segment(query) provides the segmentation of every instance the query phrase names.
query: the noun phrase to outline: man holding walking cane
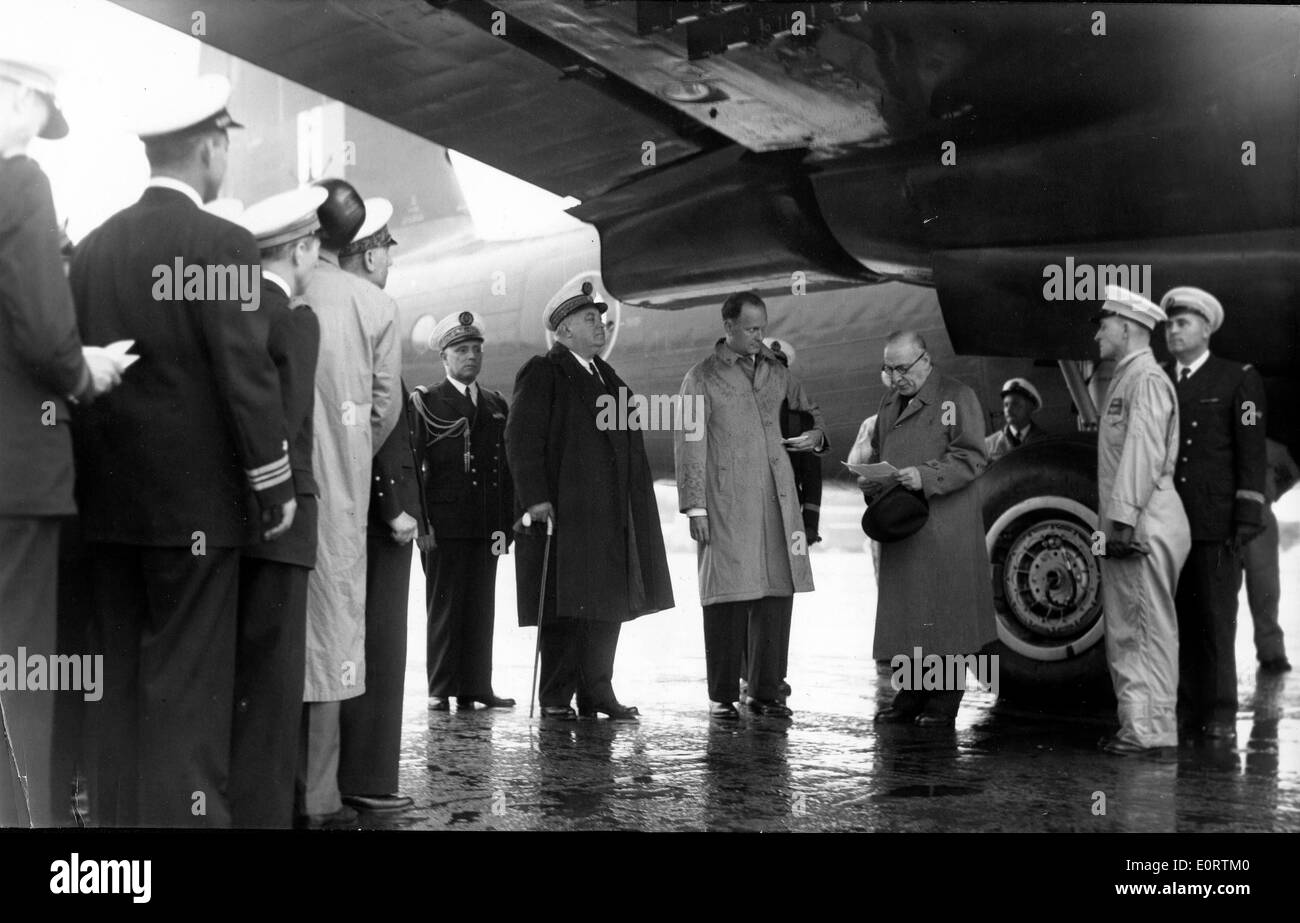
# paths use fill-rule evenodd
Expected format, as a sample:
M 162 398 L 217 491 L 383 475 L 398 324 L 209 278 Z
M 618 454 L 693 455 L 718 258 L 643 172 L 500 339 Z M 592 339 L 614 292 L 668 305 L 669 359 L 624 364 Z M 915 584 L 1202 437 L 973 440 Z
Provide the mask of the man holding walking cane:
M 519 513 L 528 513 L 530 525 L 518 527 L 516 549 L 516 574 L 520 626 L 538 625 L 541 671 L 539 695 L 543 719 L 572 720 L 577 716 L 570 704 L 576 693 L 579 715 L 593 718 L 602 713 L 615 720 L 637 720 L 638 709 L 618 702 L 611 681 L 620 625 L 639 616 L 673 607 L 674 602 L 649 465 L 640 430 L 625 426 L 598 426 L 600 404 L 631 390 L 598 354 L 605 344 L 604 304 L 592 300 L 589 282 L 581 293 L 559 303 L 545 319 L 557 342 L 547 355 L 532 357 L 518 373 L 505 435 L 508 464 L 514 478 Z M 548 543 L 547 527 L 555 530 Z

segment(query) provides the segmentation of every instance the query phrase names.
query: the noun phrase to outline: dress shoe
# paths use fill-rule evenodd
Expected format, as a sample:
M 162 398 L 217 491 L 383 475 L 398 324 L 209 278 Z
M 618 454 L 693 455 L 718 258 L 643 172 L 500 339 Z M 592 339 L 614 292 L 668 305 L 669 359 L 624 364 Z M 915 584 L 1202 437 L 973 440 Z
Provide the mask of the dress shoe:
M 471 710 L 477 702 L 487 708 L 510 708 L 516 706 L 516 700 L 512 698 L 500 697 L 493 693 L 483 696 L 457 697 L 457 710 Z
M 576 713 L 572 707 L 568 706 L 541 706 L 541 718 L 546 719 L 564 721 L 574 721 L 577 717 Z
M 763 717 L 782 718 L 790 718 L 793 713 L 791 709 L 777 701 L 767 701 L 754 699 L 749 704 L 750 711 Z
M 428 709 L 431 711 L 440 711 L 445 712 L 450 711 L 450 699 L 447 697 L 430 695 L 428 699 Z
M 299 815 L 295 820 L 295 825 L 298 829 L 321 830 L 348 828 L 355 824 L 358 818 L 357 811 L 345 804 L 337 811 L 325 814 L 307 815 Z
M 409 797 L 396 794 L 383 794 L 379 795 L 343 795 L 342 800 L 344 804 L 358 810 L 373 812 L 388 812 L 404 810 L 413 806 L 413 800 Z
M 1116 736 L 1111 736 L 1100 739 L 1097 746 L 1104 752 L 1112 755 L 1125 756 L 1141 755 L 1146 752 L 1145 748 Z
M 1209 721 L 1202 732 L 1205 740 L 1217 743 L 1235 743 L 1237 738 L 1235 727 L 1233 723 L 1225 721 Z
M 891 706 L 877 712 L 874 717 L 874 723 L 905 724 L 909 724 L 914 722 L 918 716 L 916 713 L 896 708 Z
M 634 706 L 626 706 L 616 702 L 608 704 L 595 706 L 584 704 L 579 707 L 578 713 L 580 717 L 594 719 L 600 714 L 606 714 L 610 720 L 633 721 L 639 720 L 639 710 Z
M 1259 661 L 1258 671 L 1264 673 L 1280 673 L 1292 670 L 1291 665 L 1286 657 L 1280 657 Z
M 734 704 L 730 703 L 716 702 L 710 701 L 709 717 L 730 720 L 738 720 L 739 713 Z
M 935 728 L 951 728 L 955 726 L 955 717 L 950 716 L 923 713 L 916 716 L 914 722 L 918 727 Z
M 1108 755 L 1122 756 L 1164 757 L 1168 748 L 1160 747 L 1144 747 L 1116 736 L 1102 738 L 1098 743 L 1099 748 Z
M 788 683 L 783 681 L 777 686 L 777 700 L 783 704 L 792 693 L 791 687 Z M 758 700 L 748 694 L 748 688 L 746 683 L 742 681 L 740 687 L 740 696 L 739 700 L 742 705 L 749 705 Z

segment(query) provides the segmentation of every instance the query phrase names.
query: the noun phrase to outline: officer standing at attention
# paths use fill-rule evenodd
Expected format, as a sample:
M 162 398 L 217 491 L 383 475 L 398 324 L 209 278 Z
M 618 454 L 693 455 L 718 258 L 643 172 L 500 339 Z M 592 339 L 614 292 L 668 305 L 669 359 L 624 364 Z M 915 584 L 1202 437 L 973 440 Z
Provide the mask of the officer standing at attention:
M 312 471 L 314 385 L 321 326 L 310 306 L 289 300 L 301 295 L 318 261 L 320 224 L 316 212 L 327 196 L 321 187 L 308 187 L 276 195 L 251 206 L 238 220 L 256 237 L 261 256 L 261 311 L 268 313 L 270 326 L 268 348 L 278 370 L 283 406 L 290 437 L 290 459 L 298 507 L 290 530 L 276 540 L 245 547 L 240 566 L 239 625 L 237 643 L 230 791 L 233 826 L 245 828 L 292 827 L 295 774 L 299 756 L 305 647 L 308 576 L 315 563 L 317 536 L 317 490 Z
M 396 347 L 396 421 L 390 433 L 377 446 L 371 465 L 369 508 L 365 539 L 366 557 L 365 628 L 364 651 L 366 675 L 365 694 L 342 702 L 340 717 L 341 742 L 338 783 L 344 805 L 366 811 L 400 811 L 414 804 L 411 798 L 397 793 L 405 671 L 411 547 L 417 532 L 419 503 L 406 407 L 406 391 L 400 379 L 400 348 Z M 365 200 L 365 219 L 352 241 L 339 250 L 339 266 L 346 273 L 370 283 L 372 293 L 386 287 L 391 261 L 390 249 L 397 244 L 387 226 L 394 210 L 387 199 L 376 197 Z M 381 295 L 392 309 L 396 329 L 395 302 Z
M 94 604 L 105 653 L 103 698 L 86 722 L 98 731 L 97 777 L 92 780 L 92 809 L 102 825 L 229 827 L 228 795 L 241 551 L 246 544 L 279 536 L 293 525 L 296 504 L 279 378 L 267 345 L 269 312 L 259 310 L 260 288 L 243 289 L 260 274 L 257 243 L 248 230 L 201 209 L 217 195 L 226 170 L 229 128 L 238 127 L 226 110 L 230 82 L 210 74 L 157 93 L 140 134 L 153 175 L 141 198 L 89 234 L 74 251 L 70 277 L 81 331 L 92 343 L 134 339 L 138 357 L 122 387 L 76 414 L 77 496 L 91 557 Z M 256 499 L 262 523 L 249 515 L 249 493 Z
M 1175 287 L 1165 294 L 1160 303 L 1170 318 L 1165 340 L 1175 360 L 1167 369 L 1176 386 L 1183 432 L 1175 481 L 1191 524 L 1192 548 L 1177 590 L 1180 649 L 1179 718 L 1187 737 L 1201 733 L 1209 741 L 1235 742 L 1237 691 L 1235 652 L 1236 622 L 1244 546 L 1264 530 L 1266 460 L 1263 382 L 1256 369 L 1211 355 L 1208 340 L 1223 324 L 1224 312 L 1220 302 L 1208 292 L 1194 287 Z
M 60 518 L 74 513 L 72 447 L 68 424 L 67 400 L 87 401 L 118 383 L 121 369 L 104 351 L 82 347 L 60 253 L 59 232 L 48 178 L 25 150 L 34 136 L 55 140 L 65 136 L 69 128 L 55 102 L 55 82 L 48 70 L 29 62 L 0 58 L 0 230 L 0 395 L 0 599 L 0 654 L 17 657 L 19 647 L 43 656 L 55 655 Z M 0 739 L 0 826 L 45 826 L 65 822 L 69 775 L 53 778 L 54 695 L 46 691 L 0 691 L 6 721 Z M 28 780 L 25 799 L 14 767 Z
M 477 385 L 483 362 L 484 327 L 482 319 L 471 311 L 448 315 L 435 328 L 429 341 L 442 357 L 446 379 L 431 389 L 417 388 L 410 400 L 414 415 L 416 460 L 421 472 L 429 521 L 438 545 L 425 554 L 427 617 L 427 677 L 430 710 L 448 711 L 450 698 L 456 696 L 458 709 L 513 707 L 516 700 L 495 695 L 491 679 L 495 607 L 495 584 L 498 560 L 513 539 L 512 520 L 514 489 L 507 464 L 504 439 L 508 408 L 503 395 Z
M 1098 514 L 1105 541 L 1101 565 L 1106 654 L 1117 699 L 1120 730 L 1099 745 L 1112 755 L 1133 755 L 1178 743 L 1175 713 L 1179 671 L 1179 631 L 1172 597 L 1191 543 L 1187 517 L 1173 484 L 1179 437 L 1178 405 L 1173 388 L 1157 364 L 1149 344 L 1154 327 L 1165 320 L 1164 312 L 1146 298 L 1117 286 L 1108 286 L 1101 312 L 1095 317 L 1100 358 L 1117 363 L 1102 405 L 1098 437 Z

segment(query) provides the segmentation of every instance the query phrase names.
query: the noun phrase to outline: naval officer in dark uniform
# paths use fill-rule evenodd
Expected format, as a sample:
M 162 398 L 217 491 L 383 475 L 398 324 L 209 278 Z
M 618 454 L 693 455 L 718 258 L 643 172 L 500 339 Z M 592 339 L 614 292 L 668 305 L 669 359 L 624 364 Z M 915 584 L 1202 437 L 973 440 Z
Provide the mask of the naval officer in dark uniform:
M 90 400 L 119 381 L 121 368 L 105 351 L 83 348 L 60 255 L 59 234 L 49 180 L 25 151 L 33 138 L 59 139 L 69 130 L 55 102 L 55 81 L 47 68 L 33 62 L 0 58 L 0 224 L 0 382 L 0 606 L 0 654 L 16 658 L 20 647 L 37 656 L 56 654 L 56 606 L 62 519 L 74 513 L 72 447 L 67 403 Z M 45 826 L 67 823 L 75 733 L 54 735 L 57 696 L 49 691 L 0 689 L 6 723 L 0 738 L 0 826 Z M 80 712 L 81 693 L 74 691 L 64 696 L 75 714 Z M 69 643 L 61 653 L 81 654 L 85 646 Z M 25 796 L 16 773 L 28 780 Z
M 344 806 L 377 813 L 399 811 L 411 806 L 414 800 L 397 792 L 407 643 L 407 621 L 412 544 L 418 530 L 419 495 L 416 485 L 405 386 L 399 379 L 400 404 L 396 424 L 373 455 L 366 529 L 365 660 L 367 686 L 363 695 L 343 701 L 340 711 L 340 742 L 338 784 Z M 365 199 L 365 218 L 352 241 L 339 250 L 340 269 L 384 289 L 391 264 L 390 249 L 398 244 L 388 228 L 394 210 L 389 199 L 376 197 Z
M 246 828 L 288 828 L 292 826 L 295 777 L 299 754 L 304 673 L 308 574 L 315 564 L 317 536 L 317 490 L 312 471 L 314 386 L 320 339 L 320 323 L 309 305 L 289 300 L 301 295 L 316 264 L 320 248 L 318 210 L 328 196 L 324 188 L 311 186 L 273 196 L 250 207 L 238 220 L 256 237 L 261 256 L 261 309 L 269 318 L 268 348 L 278 370 L 282 401 L 290 438 L 290 461 L 298 508 L 291 528 L 277 539 L 245 547 L 241 560 L 230 793 L 233 826 Z
M 101 825 L 227 827 L 240 559 L 245 544 L 277 537 L 293 525 L 296 503 L 278 374 L 268 348 L 268 314 L 260 306 L 258 244 L 246 229 L 201 209 L 219 190 L 226 168 L 229 82 L 209 74 L 157 93 L 147 122 L 139 128 L 153 176 L 139 201 L 113 216 L 81 242 L 73 256 L 70 276 L 82 335 L 92 343 L 133 340 L 138 359 L 120 388 L 76 413 L 77 502 L 91 555 L 94 605 L 105 656 L 103 699 L 90 705 L 86 723 L 98 732 L 91 810 Z M 249 516 L 250 493 L 260 513 Z
M 508 409 L 502 394 L 482 388 L 476 381 L 482 369 L 484 330 L 482 319 L 471 311 L 448 315 L 435 328 L 429 341 L 442 357 L 446 379 L 431 389 L 420 388 L 410 397 L 415 425 L 415 446 L 435 548 L 425 554 L 427 617 L 427 676 L 430 709 L 447 711 L 452 695 L 460 710 L 479 704 L 494 708 L 512 707 L 516 700 L 495 695 L 491 681 L 497 563 L 512 541 L 513 484 L 507 463 L 504 439 Z
M 1005 422 L 1003 428 L 985 437 L 985 447 L 990 463 L 999 459 L 1015 449 L 1045 438 L 1048 434 L 1031 418 L 1042 406 L 1042 398 L 1036 387 L 1025 378 L 1018 377 L 1007 380 L 1000 391 Z
M 1225 313 L 1219 301 L 1208 292 L 1195 287 L 1176 287 L 1165 294 L 1160 304 L 1170 318 L 1165 339 L 1175 360 L 1166 368 L 1175 384 L 1179 405 L 1181 443 L 1174 481 L 1190 522 L 1193 547 L 1180 575 L 1175 602 L 1178 616 L 1179 658 L 1178 712 L 1184 736 L 1203 735 L 1211 741 L 1234 742 L 1237 701 L 1235 650 L 1237 605 L 1242 579 L 1241 548 L 1264 529 L 1266 456 L 1264 414 L 1265 394 L 1261 376 L 1250 366 L 1220 358 L 1209 353 L 1210 336 L 1222 326 Z

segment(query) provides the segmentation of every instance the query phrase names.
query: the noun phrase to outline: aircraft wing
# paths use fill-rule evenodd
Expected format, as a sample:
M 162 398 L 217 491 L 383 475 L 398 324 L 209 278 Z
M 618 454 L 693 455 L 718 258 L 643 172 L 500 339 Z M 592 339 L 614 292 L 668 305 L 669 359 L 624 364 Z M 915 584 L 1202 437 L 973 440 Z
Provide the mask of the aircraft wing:
M 1300 100 L 1295 90 L 1300 49 L 1300 7 L 1140 4 L 765 3 L 418 0 L 301 3 L 290 0 L 213 0 L 205 5 L 204 41 L 380 118 L 582 203 L 571 212 L 600 229 L 603 279 L 613 295 L 633 304 L 685 307 L 744 285 L 787 294 L 891 279 L 936 286 L 958 352 L 1083 358 L 1094 354 L 1086 321 L 1097 292 L 1083 287 L 1056 304 L 1043 296 L 1043 274 L 1064 261 L 1153 265 L 1155 285 L 1187 283 L 1233 292 L 1238 303 L 1286 306 L 1286 335 L 1267 347 L 1266 367 L 1281 368 L 1296 355 L 1297 254 L 1290 248 L 1300 220 Z M 190 34 L 196 14 L 165 0 L 115 1 Z
M 679 117 L 666 105 L 633 104 L 601 76 L 570 66 L 579 60 L 540 57 L 492 33 L 491 8 L 479 3 L 430 4 L 419 0 L 319 0 L 210 0 L 202 4 L 203 20 L 196 23 L 194 10 L 170 0 L 115 0 L 119 5 L 185 33 L 211 45 L 413 133 L 460 152 L 562 196 L 593 197 L 642 171 L 642 145 L 653 142 L 658 164 L 670 164 L 726 142 L 701 126 L 683 132 Z M 508 20 L 507 29 L 523 32 L 524 24 Z

